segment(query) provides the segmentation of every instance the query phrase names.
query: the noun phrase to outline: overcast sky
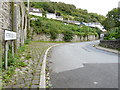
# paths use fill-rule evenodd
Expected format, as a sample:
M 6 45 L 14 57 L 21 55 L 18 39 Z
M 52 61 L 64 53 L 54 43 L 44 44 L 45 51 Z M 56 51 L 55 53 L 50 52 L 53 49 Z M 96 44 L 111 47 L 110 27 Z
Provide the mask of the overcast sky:
M 63 2 L 69 4 L 74 4 L 77 8 L 86 9 L 89 11 L 87 12 L 91 12 L 100 14 L 105 16 L 108 12 L 109 11 L 113 9 L 114 8 L 118 7 L 118 3 L 120 0 L 50 0 L 52 1 L 59 2 Z

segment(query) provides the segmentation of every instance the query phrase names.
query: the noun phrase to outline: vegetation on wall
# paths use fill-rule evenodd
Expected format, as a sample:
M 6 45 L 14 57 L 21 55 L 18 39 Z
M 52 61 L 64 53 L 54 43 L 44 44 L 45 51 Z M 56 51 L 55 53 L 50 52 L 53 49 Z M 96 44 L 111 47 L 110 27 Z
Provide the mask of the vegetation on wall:
M 63 32 L 64 36 L 64 38 L 63 36 L 64 41 L 68 42 L 72 40 L 73 38 L 74 33 L 71 31 L 66 30 L 66 31 Z
M 108 31 L 105 35 L 104 39 L 107 40 L 116 40 L 120 39 L 120 27 L 115 27 L 117 28 L 113 28 Z
M 81 27 L 76 25 L 70 24 L 67 25 L 65 24 L 61 21 L 54 20 L 52 19 L 48 19 L 43 17 L 39 17 L 31 16 L 31 18 L 33 17 L 38 19 L 36 20 L 31 20 L 31 24 L 30 22 L 32 28 L 34 29 L 34 33 L 39 34 L 46 34 L 51 36 L 51 40 L 55 40 L 58 36 L 58 34 L 63 34 L 64 36 L 64 40 L 67 41 L 71 41 L 73 36 L 73 35 L 77 35 L 81 37 L 84 36 L 84 37 L 90 35 L 94 35 L 98 36 L 99 35 L 101 31 L 97 28 L 91 28 L 87 26 L 85 26 Z

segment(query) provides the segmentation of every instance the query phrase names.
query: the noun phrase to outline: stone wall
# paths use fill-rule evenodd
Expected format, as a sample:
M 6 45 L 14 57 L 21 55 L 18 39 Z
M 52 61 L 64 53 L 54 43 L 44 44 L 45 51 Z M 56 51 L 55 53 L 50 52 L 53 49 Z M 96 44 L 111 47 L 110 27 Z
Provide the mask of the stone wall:
M 21 2 L 19 3 L 15 3 L 14 6 L 14 19 L 13 17 L 14 25 L 14 31 L 17 32 L 17 44 L 16 42 L 17 47 L 18 47 L 24 44 L 24 42 L 27 38 L 27 12 L 25 7 L 23 3 Z
M 52 41 L 50 39 L 50 35 L 40 34 L 41 35 L 34 34 L 33 37 L 33 41 Z M 90 35 L 87 37 L 80 37 L 76 35 L 75 35 L 72 40 L 73 41 L 81 41 L 94 40 L 95 40 L 99 38 L 94 36 L 96 35 Z M 53 40 L 56 41 L 63 41 L 63 40 L 64 35 L 63 34 L 59 34 L 57 39 Z
M 120 48 L 120 40 L 100 40 L 100 45 L 106 47 L 114 49 Z
M 11 30 L 13 28 L 11 27 L 12 25 L 10 22 L 12 21 L 11 16 L 11 7 L 10 9 L 11 5 L 10 3 L 4 3 L 0 2 L 0 42 L 4 41 L 3 40 L 2 36 L 3 38 L 3 32 L 4 34 L 3 28 Z
M 2 47 L 2 52 L 4 52 L 4 31 L 5 29 L 11 31 L 13 31 L 17 33 L 17 40 L 14 41 L 16 50 L 19 46 L 24 44 L 24 40 L 26 40 L 27 30 L 27 13 L 26 8 L 23 2 L 13 2 L 15 3 L 9 2 L 0 2 L 0 45 L 1 45 L 0 47 Z M 11 45 L 11 41 L 9 41 L 9 45 Z
M 12 4 L 10 3 L 6 3 L 2 2 L 4 3 L 0 2 L 0 46 L 1 50 L 0 48 L 1 52 L 0 50 L 1 54 L 1 57 L 4 56 L 4 29 L 11 30 L 12 28 L 12 22 L 11 24 L 12 20 L 12 11 L 11 13 L 12 9 L 11 6 L 12 8 Z M 2 61 L 2 57 L 1 60 L 0 61 Z M 10 42 L 9 41 L 9 43 L 10 43 Z

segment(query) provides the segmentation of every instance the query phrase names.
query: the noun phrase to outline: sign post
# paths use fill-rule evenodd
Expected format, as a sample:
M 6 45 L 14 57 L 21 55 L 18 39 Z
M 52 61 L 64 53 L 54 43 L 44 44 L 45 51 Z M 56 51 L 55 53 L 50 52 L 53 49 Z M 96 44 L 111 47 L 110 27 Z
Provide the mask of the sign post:
M 8 67 L 8 41 L 12 40 L 12 56 L 14 57 L 14 41 L 13 40 L 17 39 L 16 38 L 16 32 L 9 31 L 5 30 L 4 38 L 5 40 L 5 69 L 9 68 Z
M 8 63 L 8 43 L 9 42 L 5 41 L 5 69 L 7 69 Z
M 12 39 L 12 55 L 14 58 L 14 41 Z

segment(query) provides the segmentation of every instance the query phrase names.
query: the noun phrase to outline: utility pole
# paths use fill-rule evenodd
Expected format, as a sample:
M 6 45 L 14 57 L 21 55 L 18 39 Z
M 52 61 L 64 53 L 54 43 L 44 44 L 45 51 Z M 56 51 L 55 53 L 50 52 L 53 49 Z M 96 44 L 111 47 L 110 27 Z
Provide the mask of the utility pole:
M 29 2 L 31 1 L 27 0 L 27 4 L 28 14 L 28 21 L 27 19 L 28 23 L 28 24 L 27 28 L 28 26 L 27 31 L 27 37 L 29 40 L 30 36 L 29 38 L 30 30 L 30 25 L 29 12 L 30 6 Z M 28 32 L 28 30 L 29 30 L 29 31 Z
M 29 13 L 29 0 L 28 0 L 27 4 L 28 8 L 28 15 Z

